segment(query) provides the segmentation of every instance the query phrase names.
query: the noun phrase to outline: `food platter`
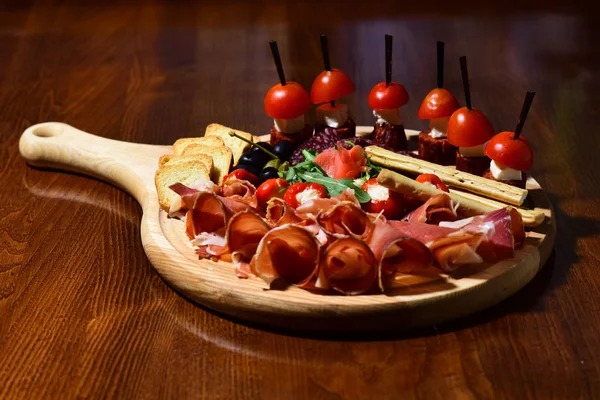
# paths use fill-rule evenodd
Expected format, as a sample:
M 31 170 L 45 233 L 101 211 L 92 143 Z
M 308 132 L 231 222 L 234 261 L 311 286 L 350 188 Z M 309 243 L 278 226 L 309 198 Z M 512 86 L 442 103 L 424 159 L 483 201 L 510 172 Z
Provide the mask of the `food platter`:
M 49 122 L 32 126 L 23 133 L 20 142 L 20 153 L 32 166 L 77 172 L 101 179 L 117 186 L 133 196 L 142 207 L 141 235 L 143 246 L 149 260 L 165 282 L 183 296 L 207 308 L 238 319 L 263 325 L 310 331 L 319 330 L 360 331 L 402 329 L 438 323 L 465 316 L 492 306 L 518 291 L 534 277 L 546 262 L 553 248 L 556 228 L 554 215 L 549 201 L 543 190 L 533 178 L 528 178 L 527 185 L 532 203 L 546 215 L 545 221 L 539 226 L 528 230 L 524 246 L 517 250 L 515 257 L 495 264 L 462 268 L 452 275 L 426 274 L 407 279 L 405 286 L 389 293 L 357 296 L 323 295 L 292 287 L 282 290 L 270 289 L 258 278 L 238 279 L 231 263 L 199 260 L 184 232 L 184 222 L 169 217 L 159 207 L 154 181 L 158 158 L 173 151 L 171 146 L 158 146 L 117 141 L 95 136 L 62 123 Z M 369 131 L 371 127 L 358 127 L 357 134 Z M 415 136 L 419 132 L 407 130 L 407 137 Z

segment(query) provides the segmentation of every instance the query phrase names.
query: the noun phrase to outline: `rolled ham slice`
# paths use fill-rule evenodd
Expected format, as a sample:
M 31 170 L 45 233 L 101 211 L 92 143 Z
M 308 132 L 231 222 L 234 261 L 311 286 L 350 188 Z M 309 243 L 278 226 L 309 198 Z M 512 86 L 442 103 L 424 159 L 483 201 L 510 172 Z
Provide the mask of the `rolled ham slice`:
M 468 218 L 452 222 L 445 222 L 441 224 L 445 227 L 455 228 L 466 232 L 482 234 L 484 238 L 478 251 L 485 261 L 494 262 L 513 257 L 516 248 L 522 244 L 525 238 L 525 232 L 521 216 L 517 210 L 511 207 L 505 207 L 505 208 L 489 212 L 483 215 Z
M 358 295 L 369 291 L 374 287 L 378 277 L 378 263 L 371 249 L 363 241 L 350 237 L 337 240 L 328 246 L 320 264 L 320 280 L 324 281 L 319 283 L 320 287 L 325 285 L 341 293 L 348 295 Z
M 433 262 L 433 257 L 431 251 L 422 243 L 418 240 L 409 236 L 393 227 L 390 223 L 383 220 L 377 220 L 367 242 L 378 262 L 378 276 L 379 286 L 382 291 L 396 286 L 395 282 L 399 275 L 414 273 L 426 268 L 430 266 Z
M 295 214 L 295 210 L 290 206 L 281 198 L 273 197 L 267 202 L 266 217 L 267 221 L 274 226 L 280 226 L 286 224 L 291 224 L 296 223 L 303 220 Z
M 270 228 L 264 220 L 255 212 L 251 210 L 247 210 L 236 213 L 230 220 L 227 227 L 226 240 L 228 249 L 231 253 L 232 261 L 236 269 L 236 275 L 241 278 L 246 278 L 251 275 L 250 262 L 256 251 L 259 243 Z
M 269 231 L 262 239 L 259 244 L 256 253 L 253 257 L 250 264 L 251 269 L 254 274 L 265 281 L 269 285 L 278 279 L 287 283 L 301 287 L 312 287 L 317 278 L 320 255 L 320 246 L 314 235 L 304 228 L 293 225 L 283 225 Z
M 410 222 L 417 222 L 437 225 L 440 221 L 456 221 L 457 215 L 452 199 L 447 194 L 441 193 L 432 197 L 419 207 L 407 215 L 403 220 Z
M 361 239 L 365 239 L 369 234 L 373 226 L 373 222 L 366 212 L 359 207 L 350 202 L 340 202 L 331 208 L 320 213 L 316 219 L 320 227 L 328 234 L 337 238 L 342 238 L 351 237 Z
M 450 272 L 463 265 L 480 263 L 483 261 L 481 257 L 478 253 L 478 249 L 483 237 L 482 233 L 474 232 L 468 232 L 458 229 L 418 223 L 414 223 L 402 221 L 388 221 L 388 225 L 399 235 L 413 238 L 424 244 L 431 252 L 438 266 L 446 272 Z
M 230 179 L 223 183 L 222 188 L 222 193 L 223 197 L 239 201 L 246 204 L 253 209 L 257 210 L 258 204 L 255 186 L 251 183 L 249 181 L 236 179 Z
M 195 200 L 192 207 L 188 210 L 186 220 L 186 233 L 194 245 L 198 246 L 197 254 L 201 257 L 219 256 L 225 252 L 227 248 L 226 243 L 226 229 L 229 221 L 237 212 L 246 210 L 249 206 L 244 203 L 232 199 L 224 198 L 213 193 L 207 192 L 200 192 L 195 195 Z

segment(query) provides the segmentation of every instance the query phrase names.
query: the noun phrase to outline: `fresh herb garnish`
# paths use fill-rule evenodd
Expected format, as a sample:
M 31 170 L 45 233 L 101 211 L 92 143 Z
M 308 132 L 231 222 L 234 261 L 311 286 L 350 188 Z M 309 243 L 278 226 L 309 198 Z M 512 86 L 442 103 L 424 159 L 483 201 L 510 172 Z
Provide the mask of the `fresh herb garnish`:
M 335 179 L 319 173 L 311 172 L 307 172 L 303 173 L 298 173 L 299 177 L 308 182 L 314 182 L 323 185 L 327 190 L 330 196 L 339 196 L 347 188 L 354 190 L 354 195 L 360 203 L 364 203 L 370 201 L 371 199 L 368 193 L 354 184 L 353 180 L 348 178 L 340 179 Z

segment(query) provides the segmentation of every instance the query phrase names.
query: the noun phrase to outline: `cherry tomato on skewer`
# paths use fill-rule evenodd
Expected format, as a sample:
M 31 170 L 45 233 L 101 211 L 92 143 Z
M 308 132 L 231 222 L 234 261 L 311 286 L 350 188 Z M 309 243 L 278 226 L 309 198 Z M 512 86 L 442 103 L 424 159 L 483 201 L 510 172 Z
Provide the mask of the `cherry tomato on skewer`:
M 514 140 L 514 132 L 505 131 L 497 134 L 488 142 L 485 148 L 485 154 L 497 164 L 500 168 L 504 166 L 513 169 L 523 171 L 527 171 L 531 169 L 533 162 L 533 152 L 529 143 L 522 135 Z
M 294 119 L 299 117 L 306 113 L 311 107 L 310 99 L 306 90 L 299 84 L 295 82 L 287 82 L 286 85 L 277 84 L 270 88 L 265 96 L 264 103 L 265 112 L 269 116 L 275 119 Z

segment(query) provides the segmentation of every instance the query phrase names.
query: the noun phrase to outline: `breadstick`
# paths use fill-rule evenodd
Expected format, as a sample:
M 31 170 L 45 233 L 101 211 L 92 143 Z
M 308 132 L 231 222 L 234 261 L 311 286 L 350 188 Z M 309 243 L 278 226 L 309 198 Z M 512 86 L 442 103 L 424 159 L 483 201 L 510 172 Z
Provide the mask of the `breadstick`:
M 540 225 L 545 220 L 545 215 L 542 211 L 526 209 L 515 207 L 521 215 L 524 225 L 530 227 L 535 227 Z M 475 195 L 475 194 L 464 192 L 453 189 L 449 189 L 451 194 L 455 197 L 464 198 L 462 199 L 476 201 L 490 206 L 499 209 L 507 206 L 508 205 L 488 198 Z
M 513 205 L 520 206 L 527 196 L 528 191 L 526 190 L 471 174 L 456 170 L 452 168 L 432 163 L 426 161 L 392 152 L 377 146 L 367 146 L 366 151 L 372 162 L 392 169 L 410 172 L 415 174 L 430 173 L 436 174 L 445 184 L 484 196 L 499 200 Z

